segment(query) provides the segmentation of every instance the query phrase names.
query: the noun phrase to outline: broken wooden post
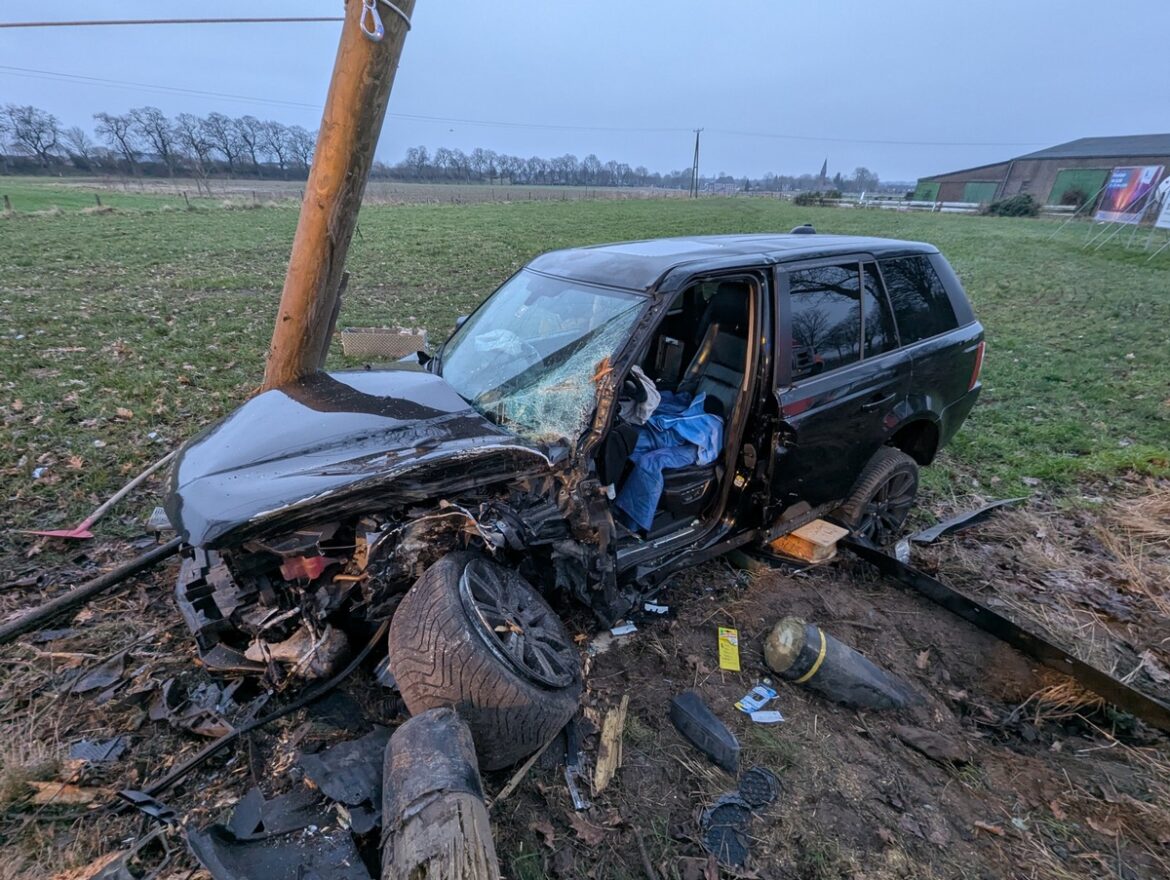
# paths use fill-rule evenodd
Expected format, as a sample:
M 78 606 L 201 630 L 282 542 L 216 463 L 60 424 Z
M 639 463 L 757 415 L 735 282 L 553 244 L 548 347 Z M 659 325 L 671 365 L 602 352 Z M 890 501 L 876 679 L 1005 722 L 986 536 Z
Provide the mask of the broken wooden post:
M 386 750 L 384 768 L 382 880 L 498 880 L 500 874 L 470 730 L 453 709 L 441 708 L 427 711 L 408 720 L 392 736 Z
M 395 3 L 376 2 L 372 13 L 361 0 L 347 0 L 345 17 L 333 73 L 297 227 L 262 387 L 268 390 L 319 370 L 321 353 L 327 350 L 328 336 L 349 247 L 415 0 L 399 0 Z M 385 34 L 379 41 L 365 35 L 379 19 Z

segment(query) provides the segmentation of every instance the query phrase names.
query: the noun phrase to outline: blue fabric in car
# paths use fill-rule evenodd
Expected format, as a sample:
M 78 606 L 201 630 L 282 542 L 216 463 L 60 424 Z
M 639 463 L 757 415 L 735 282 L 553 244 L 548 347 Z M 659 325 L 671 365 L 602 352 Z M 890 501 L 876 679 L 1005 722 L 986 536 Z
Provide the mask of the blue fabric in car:
M 706 394 L 701 393 L 694 397 L 686 393 L 663 392 L 661 404 L 642 428 L 630 459 L 634 468 L 618 495 L 615 506 L 641 529 L 650 529 L 663 491 L 664 482 L 663 471 L 696 464 L 705 465 L 716 460 L 723 446 L 723 419 L 705 411 Z

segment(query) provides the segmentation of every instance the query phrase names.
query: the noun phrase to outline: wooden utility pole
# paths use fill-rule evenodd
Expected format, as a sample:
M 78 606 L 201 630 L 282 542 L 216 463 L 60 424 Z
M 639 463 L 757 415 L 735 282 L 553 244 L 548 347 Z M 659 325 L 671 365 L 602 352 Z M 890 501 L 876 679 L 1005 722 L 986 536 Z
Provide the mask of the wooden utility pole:
M 694 130 L 695 136 L 695 145 L 692 169 L 690 195 L 693 199 L 699 197 L 699 163 L 700 141 L 700 135 L 703 129 L 699 128 Z
M 409 24 L 416 0 L 346 0 L 345 18 L 314 157 L 306 187 L 266 366 L 263 389 L 273 388 L 307 375 L 321 368 L 338 312 L 346 258 Z

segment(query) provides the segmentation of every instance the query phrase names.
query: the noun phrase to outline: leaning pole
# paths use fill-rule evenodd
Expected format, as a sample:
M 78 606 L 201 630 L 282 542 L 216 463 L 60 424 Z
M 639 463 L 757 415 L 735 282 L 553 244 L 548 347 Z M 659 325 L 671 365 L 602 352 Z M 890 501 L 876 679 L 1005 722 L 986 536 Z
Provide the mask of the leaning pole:
M 306 186 L 266 366 L 262 390 L 279 386 L 319 370 L 323 364 L 339 308 L 346 258 L 414 6 L 416 0 L 346 0 L 345 17 L 314 156 Z

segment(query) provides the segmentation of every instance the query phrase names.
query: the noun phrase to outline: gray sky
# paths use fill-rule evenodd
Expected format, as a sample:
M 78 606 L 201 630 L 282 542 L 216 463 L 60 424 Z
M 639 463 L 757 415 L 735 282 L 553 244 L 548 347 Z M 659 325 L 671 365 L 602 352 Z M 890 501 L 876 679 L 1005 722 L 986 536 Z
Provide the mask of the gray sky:
M 487 149 L 523 155 L 591 154 L 661 171 L 689 167 L 695 127 L 703 126 L 703 174 L 815 173 L 827 157 L 830 173 L 865 165 L 887 180 L 900 180 L 989 162 L 1083 136 L 1170 131 L 1170 2 L 1166 0 L 985 0 L 959 3 L 946 0 L 726 0 L 721 4 L 691 0 L 511 0 L 418 0 L 378 157 L 397 162 L 410 144 Z M 32 103 L 55 113 L 65 125 L 92 126 L 92 113 L 152 104 L 168 112 L 250 114 L 316 129 L 341 25 L 313 24 L 0 30 L 0 103 Z M 213 0 L 184 4 L 123 0 L 0 0 L 0 20 L 341 14 L 343 0 Z M 21 73 L 11 68 L 146 84 L 145 88 Z M 183 94 L 164 87 L 245 96 L 253 101 Z M 460 121 L 428 121 L 396 114 Z

